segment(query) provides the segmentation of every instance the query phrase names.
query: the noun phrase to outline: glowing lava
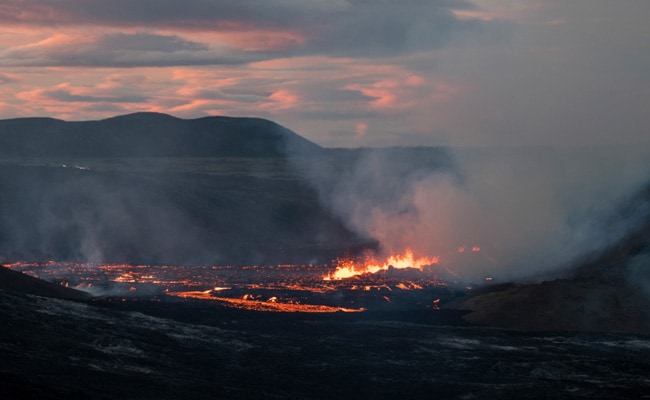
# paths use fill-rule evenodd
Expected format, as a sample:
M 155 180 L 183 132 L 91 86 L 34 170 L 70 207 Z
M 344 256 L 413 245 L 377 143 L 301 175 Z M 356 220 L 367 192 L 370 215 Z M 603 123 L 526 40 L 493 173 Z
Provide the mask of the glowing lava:
M 383 270 L 387 270 L 391 267 L 397 269 L 401 269 L 412 268 L 422 270 L 423 267 L 439 263 L 439 257 L 429 257 L 415 258 L 411 250 L 407 249 L 403 254 L 390 256 L 383 261 L 379 261 L 374 258 L 367 259 L 360 263 L 353 259 L 346 259 L 338 260 L 336 270 L 331 274 L 324 276 L 323 280 L 339 280 L 365 274 L 373 274 Z
M 330 313 L 341 312 L 352 313 L 365 311 L 365 308 L 356 308 L 336 307 L 324 305 L 312 304 L 304 304 L 292 301 L 286 302 L 280 302 L 276 296 L 274 296 L 266 300 L 257 300 L 246 294 L 243 298 L 213 297 L 211 289 L 204 291 L 167 292 L 166 295 L 187 299 L 210 300 L 218 302 L 225 306 L 232 308 L 256 311 L 273 312 L 289 312 L 312 313 Z
M 221 307 L 269 312 L 300 313 L 315 313 L 362 312 L 374 308 L 423 307 L 434 310 L 437 304 L 430 302 L 440 295 L 448 292 L 448 282 L 438 277 L 438 273 L 446 271 L 449 276 L 456 276 L 444 266 L 438 263 L 438 258 L 416 258 L 410 250 L 401 255 L 389 257 L 381 262 L 375 257 L 368 256 L 363 259 L 339 260 L 337 264 L 310 265 L 224 266 L 160 266 L 55 262 L 43 262 L 39 263 L 19 262 L 8 265 L 13 269 L 50 281 L 72 286 L 97 296 L 98 301 L 160 301 L 169 297 L 211 302 Z M 397 273 L 381 273 L 393 269 L 401 271 Z

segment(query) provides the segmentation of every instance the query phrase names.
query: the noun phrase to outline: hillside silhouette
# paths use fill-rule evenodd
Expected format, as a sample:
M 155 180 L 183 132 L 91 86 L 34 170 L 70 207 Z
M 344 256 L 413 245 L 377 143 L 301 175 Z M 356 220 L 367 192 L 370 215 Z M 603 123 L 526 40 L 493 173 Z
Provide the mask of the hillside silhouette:
M 0 290 L 6 291 L 19 294 L 25 294 L 64 299 L 69 300 L 88 300 L 91 296 L 84 292 L 62 286 L 58 284 L 49 282 L 0 266 Z
M 277 157 L 286 155 L 287 151 L 318 152 L 320 147 L 272 121 L 256 118 L 237 118 L 217 116 L 187 120 L 160 113 L 142 112 L 95 121 L 70 122 L 49 118 L 21 118 L 0 121 L 0 156 L 11 157 L 215 157 Z
M 327 261 L 345 251 L 361 248 L 373 243 L 349 231 L 340 220 L 320 204 L 318 195 L 292 163 L 289 156 L 319 157 L 326 151 L 282 126 L 263 119 L 214 117 L 185 120 L 162 114 L 138 113 L 98 121 L 68 122 L 45 118 L 0 120 L 0 261 L 48 259 L 99 262 L 198 264 L 243 264 Z

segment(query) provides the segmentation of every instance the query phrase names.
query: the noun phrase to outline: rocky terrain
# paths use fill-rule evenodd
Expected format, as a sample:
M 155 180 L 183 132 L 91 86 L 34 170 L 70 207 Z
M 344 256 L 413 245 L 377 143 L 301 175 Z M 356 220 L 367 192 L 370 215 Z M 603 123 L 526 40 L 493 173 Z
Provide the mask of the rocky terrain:
M 451 399 L 531 398 L 604 399 L 640 398 L 650 394 L 648 350 L 650 343 L 647 336 L 611 334 L 522 333 L 518 331 L 468 327 L 451 314 L 434 318 L 412 318 L 421 322 L 407 322 L 409 312 L 363 316 L 346 314 L 312 315 L 228 311 L 202 301 L 185 301 L 176 303 L 88 301 L 72 301 L 0 289 L 0 313 L 3 323 L 0 329 L 0 396 L 9 399 L 127 399 L 242 398 L 351 399 L 367 396 L 378 398 L 419 398 L 432 396 Z

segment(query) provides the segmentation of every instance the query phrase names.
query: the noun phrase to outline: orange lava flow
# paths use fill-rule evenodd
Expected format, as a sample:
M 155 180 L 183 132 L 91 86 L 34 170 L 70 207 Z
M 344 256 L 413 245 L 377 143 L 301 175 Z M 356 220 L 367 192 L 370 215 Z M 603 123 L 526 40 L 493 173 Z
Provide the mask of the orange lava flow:
M 370 275 L 383 270 L 387 270 L 391 267 L 397 269 L 413 268 L 422 270 L 426 266 L 439 263 L 439 257 L 429 257 L 415 258 L 411 250 L 407 249 L 402 255 L 392 255 L 388 257 L 383 261 L 379 261 L 375 259 L 371 259 L 360 263 L 352 259 L 348 259 L 338 260 L 338 265 L 334 272 L 323 277 L 324 280 L 339 280 L 370 273 Z
M 217 301 L 228 307 L 257 311 L 272 312 L 291 312 L 314 313 L 354 312 L 364 312 L 364 307 L 359 309 L 318 305 L 295 303 L 286 303 L 278 302 L 275 297 L 265 301 L 259 300 L 235 298 L 219 297 L 212 296 L 210 290 L 205 291 L 169 292 L 165 294 L 175 297 Z

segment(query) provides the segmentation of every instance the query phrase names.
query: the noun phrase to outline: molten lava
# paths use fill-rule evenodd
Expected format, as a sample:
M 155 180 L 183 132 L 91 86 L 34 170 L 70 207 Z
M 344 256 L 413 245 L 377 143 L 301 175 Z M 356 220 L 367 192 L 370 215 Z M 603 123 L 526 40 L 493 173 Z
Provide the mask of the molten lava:
M 345 279 L 365 274 L 373 274 L 378 272 L 387 270 L 390 268 L 401 269 L 412 268 L 422 270 L 423 267 L 439 263 L 439 257 L 429 257 L 415 258 L 411 250 L 407 249 L 402 255 L 391 255 L 384 260 L 380 261 L 373 257 L 367 258 L 361 263 L 353 259 L 345 259 L 337 260 L 337 266 L 334 272 L 323 277 L 324 280 L 338 280 Z
M 62 262 L 19 262 L 7 265 L 13 269 L 53 282 L 57 282 L 90 292 L 100 301 L 183 301 L 187 300 L 208 301 L 220 307 L 269 312 L 330 313 L 409 308 L 437 309 L 433 300 L 448 293 L 449 283 L 438 276 L 440 272 L 451 277 L 453 273 L 440 264 L 437 258 L 417 258 L 408 250 L 402 256 L 392 256 L 381 262 L 373 257 L 366 257 L 364 262 L 352 260 L 341 260 L 338 264 L 308 265 L 229 266 L 225 265 L 192 266 L 105 264 Z
M 270 312 L 290 312 L 313 313 L 327 313 L 344 312 L 348 313 L 361 312 L 366 310 L 363 308 L 358 308 L 338 307 L 315 304 L 304 304 L 292 301 L 282 302 L 275 296 L 271 297 L 266 300 L 259 300 L 250 295 L 246 295 L 242 298 L 219 297 L 213 296 L 211 290 L 205 291 L 167 292 L 166 295 L 187 299 L 210 300 L 218 302 L 227 307 L 246 310 Z

